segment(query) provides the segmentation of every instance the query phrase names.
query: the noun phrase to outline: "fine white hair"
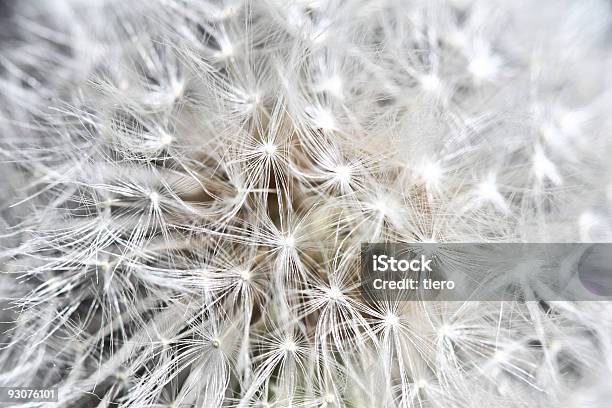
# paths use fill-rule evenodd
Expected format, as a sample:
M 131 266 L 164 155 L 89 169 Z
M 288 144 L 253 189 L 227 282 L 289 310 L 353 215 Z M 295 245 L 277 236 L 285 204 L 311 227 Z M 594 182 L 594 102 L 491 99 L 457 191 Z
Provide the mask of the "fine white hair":
M 291 0 L 23 0 L 3 3 L 0 47 L 0 386 L 58 387 L 59 407 L 537 407 L 607 407 L 612 371 L 612 305 L 607 302 L 434 302 L 366 303 L 357 291 L 361 242 L 590 242 L 612 240 L 612 11 L 610 1 L 598 0 Z

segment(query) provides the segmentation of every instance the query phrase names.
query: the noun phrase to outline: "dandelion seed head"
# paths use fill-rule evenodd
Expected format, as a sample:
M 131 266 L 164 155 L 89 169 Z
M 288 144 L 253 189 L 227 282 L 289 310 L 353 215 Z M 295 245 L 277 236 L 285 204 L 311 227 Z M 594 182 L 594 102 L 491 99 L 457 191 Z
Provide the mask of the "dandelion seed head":
M 306 108 L 306 111 L 310 117 L 312 121 L 314 126 L 326 130 L 332 130 L 336 129 L 336 121 L 333 114 L 331 110 L 320 107 L 311 106 Z
M 544 179 L 548 179 L 556 185 L 561 185 L 563 182 L 562 178 L 557 169 L 555 165 L 544 153 L 541 147 L 537 146 L 533 158 L 533 170 L 537 178 L 541 183 Z
M 419 77 L 420 84 L 423 90 L 433 93 L 440 93 L 442 86 L 442 81 L 437 75 L 433 74 L 427 74 Z
M 477 191 L 478 196 L 483 200 L 491 202 L 497 204 L 501 206 L 506 206 L 505 201 L 498 188 L 498 184 L 496 178 L 494 174 L 490 174 L 485 180 L 478 184 Z
M 183 97 L 185 91 L 185 87 L 184 83 L 175 83 L 172 87 L 172 94 L 176 100 L 180 98 Z
M 162 132 L 160 138 L 160 144 L 164 146 L 166 146 L 172 144 L 174 137 L 168 133 L 164 132 Z
M 335 285 L 333 285 L 326 289 L 326 296 L 332 301 L 336 302 L 341 301 L 344 299 L 344 295 L 340 289 Z
M 608 0 L 495 2 L 464 0 L 447 2 L 281 1 L 131 1 L 128 8 L 112 3 L 69 0 L 61 2 L 15 2 L 6 20 L 9 37 L 0 29 L 0 157 L 0 229 L 0 316 L 7 329 L 0 332 L 0 370 L 3 382 L 20 385 L 31 371 L 41 387 L 58 387 L 65 406 L 94 406 L 80 395 L 93 392 L 103 404 L 127 407 L 196 405 L 209 407 L 298 406 L 499 405 L 501 394 L 506 405 L 558 406 L 569 394 L 606 407 L 610 398 L 599 401 L 589 374 L 608 379 L 612 359 L 610 305 L 604 302 L 371 302 L 359 295 L 361 248 L 363 242 L 602 242 L 612 236 L 609 118 L 612 96 L 608 89 L 610 9 Z M 435 257 L 454 271 L 475 264 L 467 254 L 432 250 L 422 254 Z M 511 284 L 519 267 L 543 268 L 543 264 L 511 262 L 504 275 Z M 520 288 L 543 292 L 529 279 Z
M 238 8 L 234 5 L 229 5 L 223 9 L 221 15 L 223 19 L 227 19 L 232 17 L 236 15 L 238 10 Z
M 506 351 L 498 349 L 494 353 L 492 357 L 493 361 L 499 364 L 503 364 L 507 362 L 508 360 L 508 355 Z
M 283 239 L 283 246 L 287 248 L 294 248 L 296 245 L 296 241 L 295 237 L 291 234 L 287 234 Z
M 563 347 L 562 342 L 556 339 L 554 339 L 550 342 L 549 346 L 549 350 L 553 353 L 557 353 L 562 350 Z
M 320 90 L 329 92 L 330 94 L 339 99 L 344 99 L 343 88 L 344 84 L 342 79 L 339 75 L 335 75 L 328 78 L 323 79 L 318 87 Z
M 478 187 L 478 192 L 480 197 L 484 199 L 495 201 L 499 196 L 499 192 L 494 178 L 488 178 L 487 180 L 480 183 Z
M 250 282 L 252 278 L 252 275 L 250 270 L 246 269 L 240 269 L 239 272 L 240 279 L 244 282 Z
M 501 65 L 501 61 L 499 57 L 492 55 L 478 55 L 469 62 L 468 69 L 473 76 L 477 79 L 482 80 L 492 80 L 496 78 L 498 74 Z
M 261 147 L 261 151 L 267 155 L 268 157 L 272 157 L 276 155 L 278 147 L 271 141 L 266 141 Z
M 126 371 L 122 370 L 121 370 L 116 373 L 115 377 L 119 383 L 127 383 L 129 379 L 129 375 Z
M 338 166 L 333 169 L 334 177 L 337 181 L 343 184 L 347 184 L 350 182 L 352 175 L 352 171 L 350 167 L 345 165 L 342 165 Z
M 372 208 L 379 212 L 381 215 L 385 215 L 388 211 L 389 209 L 387 204 L 383 199 L 379 199 L 372 204 Z
M 158 206 L 160 201 L 160 196 L 158 192 L 154 191 L 149 193 L 148 197 L 150 201 L 152 206 Z
M 441 325 L 438 331 L 440 337 L 452 339 L 457 335 L 455 328 L 451 325 L 447 323 L 446 323 L 442 325 Z
M 418 170 L 418 172 L 425 182 L 429 185 L 434 185 L 438 184 L 441 180 L 443 174 L 443 170 L 439 163 L 433 162 L 427 162 L 422 165 Z
M 99 263 L 100 269 L 101 267 L 102 272 L 106 273 L 110 271 L 112 267 L 111 263 L 108 261 L 104 261 Z
M 297 346 L 296 342 L 292 339 L 288 337 L 281 345 L 281 349 L 289 353 L 295 353 L 297 350 Z
M 384 317 L 384 325 L 389 328 L 395 328 L 399 326 L 400 324 L 400 320 L 398 316 L 396 314 L 389 312 Z
M 170 345 L 170 340 L 164 337 L 160 337 L 160 344 L 161 344 L 163 349 L 167 349 Z
M 226 38 L 221 41 L 220 42 L 220 50 L 216 52 L 214 54 L 217 59 L 224 61 L 226 61 L 234 57 L 235 57 L 235 49 L 231 42 L 230 43 L 229 39 Z
M 254 92 L 256 93 L 249 94 L 247 98 L 246 108 L 247 112 L 251 112 L 261 105 L 262 99 L 261 94 L 258 92 Z

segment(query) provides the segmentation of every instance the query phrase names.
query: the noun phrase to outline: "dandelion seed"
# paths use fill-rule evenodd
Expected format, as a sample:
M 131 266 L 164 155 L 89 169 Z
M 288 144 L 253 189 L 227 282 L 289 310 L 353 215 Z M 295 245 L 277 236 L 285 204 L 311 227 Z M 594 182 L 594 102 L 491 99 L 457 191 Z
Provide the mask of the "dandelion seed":
M 374 209 L 380 213 L 381 215 L 385 215 L 388 210 L 388 207 L 384 200 L 378 200 L 372 205 Z
M 419 79 L 421 86 L 425 91 L 438 94 L 442 88 L 442 82 L 438 76 L 434 74 L 428 74 L 420 77 Z
M 129 375 L 124 371 L 119 371 L 116 375 L 115 377 L 119 383 L 123 383 L 123 384 L 127 383 L 129 379 Z
M 234 47 L 231 43 L 227 38 L 223 38 L 225 39 L 220 40 L 220 50 L 215 53 L 215 57 L 223 61 L 227 61 L 234 57 L 235 55 L 235 51 Z
M 297 350 L 297 345 L 293 340 L 287 339 L 285 342 L 281 344 L 281 348 L 287 352 L 291 353 L 295 353 Z
M 158 192 L 152 191 L 154 192 L 149 193 L 149 196 L 148 196 L 152 206 L 157 207 L 159 204 L 160 200 L 160 196 Z
M 496 78 L 498 74 L 501 64 L 501 60 L 499 57 L 492 55 L 478 55 L 471 60 L 468 66 L 468 69 L 476 79 L 481 80 L 492 80 Z
M 165 145 L 163 146 L 170 145 L 173 141 L 174 140 L 173 136 L 165 132 L 162 132 L 160 137 L 160 141 L 161 145 Z
M 252 277 L 252 276 L 251 272 L 247 269 L 241 269 L 239 272 L 240 279 L 244 282 L 250 282 Z
M 222 12 L 221 14 L 223 19 L 228 19 L 236 15 L 237 11 L 238 11 L 237 7 L 233 5 L 228 5 L 230 6 L 225 7 Z
M 556 167 L 546 156 L 540 146 L 536 146 L 535 152 L 533 158 L 533 169 L 537 179 L 540 183 L 546 178 L 550 180 L 553 184 L 557 185 L 561 185 L 563 181 Z
M 173 95 L 175 99 L 179 99 L 183 97 L 185 90 L 185 88 L 183 83 L 175 83 L 172 87 L 172 95 Z
M 508 357 L 506 352 L 502 350 L 496 350 L 492 357 L 492 358 L 496 363 L 501 364 L 506 363 Z
M 272 141 L 268 141 L 262 145 L 261 150 L 263 152 L 269 157 L 273 157 L 277 152 L 277 147 Z
M 347 166 L 342 165 L 334 168 L 333 173 L 334 171 L 335 179 L 337 180 L 344 185 L 347 185 L 350 181 L 352 176 L 351 173 L 351 168 Z
M 389 313 L 385 316 L 384 320 L 384 324 L 389 328 L 396 328 L 400 323 L 399 317 L 393 313 Z
M 552 340 L 549 345 L 549 350 L 553 353 L 558 353 L 563 347 L 562 343 L 559 341 L 555 339 L 556 340 Z
M 288 248 L 294 248 L 296 244 L 296 241 L 293 235 L 289 234 L 283 238 L 283 245 Z
M 440 337 L 443 338 L 454 339 L 457 335 L 457 333 L 455 329 L 452 325 L 448 324 L 444 324 L 439 327 L 438 332 Z
M 485 181 L 481 182 L 478 186 L 478 195 L 481 199 L 492 203 L 498 208 L 504 212 L 509 214 L 510 210 L 504 198 L 500 193 L 497 186 L 496 179 L 495 175 L 489 175 Z
M 424 389 L 428 387 L 428 381 L 424 379 L 420 379 L 415 382 L 416 389 Z
M 336 121 L 332 112 L 328 109 L 314 107 L 311 106 L 306 108 L 306 112 L 311 119 L 314 126 L 326 130 L 336 130 Z
M 344 299 L 344 295 L 341 291 L 337 286 L 332 285 L 330 288 L 326 289 L 326 293 L 328 297 L 331 301 L 341 301 Z
M 339 99 L 344 99 L 343 88 L 343 82 L 341 77 L 336 75 L 329 78 L 323 79 L 317 87 L 319 90 L 328 92 L 335 97 Z
M 247 99 L 246 108 L 247 106 L 247 112 L 251 112 L 261 105 L 262 99 L 260 94 L 259 93 L 255 93 L 248 96 Z
M 418 172 L 428 186 L 434 186 L 438 185 L 441 180 L 443 174 L 443 170 L 439 164 L 435 162 L 427 162 L 422 165 L 418 170 Z

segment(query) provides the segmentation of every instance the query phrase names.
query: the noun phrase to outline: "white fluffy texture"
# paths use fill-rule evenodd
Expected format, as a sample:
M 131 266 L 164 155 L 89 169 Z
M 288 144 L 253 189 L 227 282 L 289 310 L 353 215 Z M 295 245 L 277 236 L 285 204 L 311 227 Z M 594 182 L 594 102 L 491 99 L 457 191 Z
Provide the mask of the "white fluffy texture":
M 3 349 L 0 353 L 0 384 L 59 386 L 60 406 L 196 407 L 609 407 L 612 369 L 612 305 L 605 303 L 540 303 L 500 302 L 365 304 L 357 292 L 360 242 L 404 241 L 471 242 L 539 242 L 610 241 L 612 64 L 610 3 L 602 0 L 306 1 L 50 0 L 15 2 L 15 33 L 2 40 L 0 59 L 0 132 L 3 271 L 0 294 L 5 299 Z

